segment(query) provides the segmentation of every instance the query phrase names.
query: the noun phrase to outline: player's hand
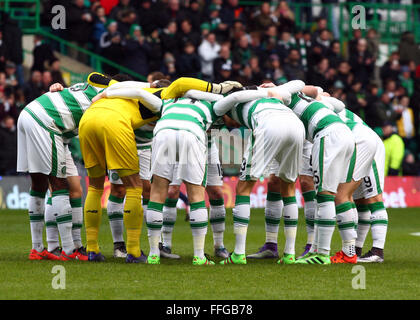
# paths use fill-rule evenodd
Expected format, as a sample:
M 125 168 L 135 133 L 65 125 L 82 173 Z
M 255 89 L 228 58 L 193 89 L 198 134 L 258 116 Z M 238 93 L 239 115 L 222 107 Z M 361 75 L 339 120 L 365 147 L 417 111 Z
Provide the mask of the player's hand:
M 276 87 L 276 85 L 274 83 L 270 82 L 268 83 L 264 83 L 259 86 L 262 88 L 269 88 Z
M 242 84 L 238 82 L 234 81 L 225 81 L 219 84 L 213 84 L 213 86 L 212 93 L 221 94 L 225 94 L 230 92 L 235 88 L 242 88 Z
M 64 90 L 64 87 L 59 83 L 56 83 L 52 84 L 49 88 L 49 92 L 56 92 Z
M 104 98 L 108 97 L 106 96 L 106 92 L 104 91 L 102 91 L 102 92 L 98 94 L 92 99 L 92 103 L 93 103 L 103 98 Z

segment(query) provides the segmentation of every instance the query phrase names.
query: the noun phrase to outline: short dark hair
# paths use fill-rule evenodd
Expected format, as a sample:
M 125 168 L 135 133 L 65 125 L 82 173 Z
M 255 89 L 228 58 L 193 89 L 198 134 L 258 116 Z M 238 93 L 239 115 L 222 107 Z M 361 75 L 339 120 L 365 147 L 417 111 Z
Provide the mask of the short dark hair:
M 133 79 L 132 77 L 126 74 L 119 74 L 121 73 L 114 75 L 113 74 L 112 79 L 119 82 L 126 81 L 132 81 Z
M 171 83 L 171 81 L 167 79 L 162 79 L 154 81 L 155 87 L 156 88 L 163 88 L 168 87 Z

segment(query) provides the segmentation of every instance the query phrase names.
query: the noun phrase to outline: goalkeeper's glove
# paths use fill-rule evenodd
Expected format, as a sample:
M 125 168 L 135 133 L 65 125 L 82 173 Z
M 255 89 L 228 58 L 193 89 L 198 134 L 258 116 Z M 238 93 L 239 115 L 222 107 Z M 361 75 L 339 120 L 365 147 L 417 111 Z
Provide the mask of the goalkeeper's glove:
M 242 88 L 242 84 L 238 82 L 234 81 L 226 81 L 219 84 L 212 84 L 212 88 L 211 92 L 213 93 L 220 94 L 224 94 L 229 93 L 235 88 Z

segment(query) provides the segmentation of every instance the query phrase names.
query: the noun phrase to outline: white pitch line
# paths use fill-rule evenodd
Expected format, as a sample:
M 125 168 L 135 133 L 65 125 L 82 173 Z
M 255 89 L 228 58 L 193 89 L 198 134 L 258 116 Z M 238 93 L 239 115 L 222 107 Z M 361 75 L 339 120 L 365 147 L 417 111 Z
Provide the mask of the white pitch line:
M 415 236 L 419 236 L 420 238 L 420 232 L 416 232 L 414 233 L 410 233 L 410 235 Z

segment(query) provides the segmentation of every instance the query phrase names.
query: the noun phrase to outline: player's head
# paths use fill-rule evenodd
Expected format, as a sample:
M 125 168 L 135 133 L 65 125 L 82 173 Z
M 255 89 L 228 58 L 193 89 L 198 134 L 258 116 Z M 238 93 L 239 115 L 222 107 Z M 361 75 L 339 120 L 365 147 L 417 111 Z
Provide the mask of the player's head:
M 168 87 L 171 83 L 172 82 L 167 79 L 159 79 L 161 80 L 157 80 L 152 83 L 152 86 L 155 88 L 163 88 Z
M 133 79 L 133 78 L 126 74 L 117 74 L 113 76 L 112 75 L 112 80 L 119 81 L 117 82 L 128 81 L 132 81 Z

